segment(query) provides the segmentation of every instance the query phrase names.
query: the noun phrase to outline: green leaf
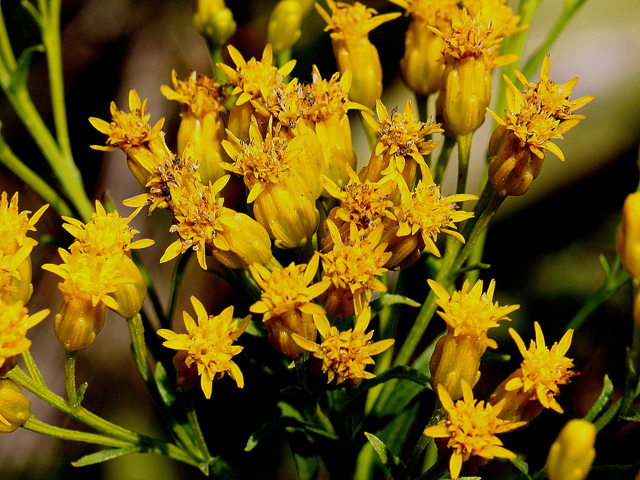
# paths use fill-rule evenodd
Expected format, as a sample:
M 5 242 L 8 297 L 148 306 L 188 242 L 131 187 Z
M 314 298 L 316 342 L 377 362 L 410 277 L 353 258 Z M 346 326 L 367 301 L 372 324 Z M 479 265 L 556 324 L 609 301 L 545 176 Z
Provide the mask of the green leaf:
M 482 356 L 481 363 L 494 362 L 499 363 L 503 363 L 507 362 L 511 360 L 511 355 L 507 354 L 503 354 L 495 352 L 490 351 L 486 351 Z
M 300 480 L 312 480 L 317 478 L 318 464 L 318 460 L 316 456 L 308 457 L 304 456 L 294 452 L 294 460 L 295 460 L 298 478 Z
M 584 418 L 585 421 L 593 422 L 605 408 L 608 408 L 612 401 L 614 393 L 614 388 L 612 383 L 607 374 L 604 377 L 603 386 L 602 390 L 598 398 L 592 407 Z
M 44 52 L 44 45 L 36 45 L 27 48 L 21 53 L 17 61 L 16 68 L 12 73 L 8 89 L 16 94 L 18 91 L 26 89 L 26 83 L 28 72 L 32 57 L 35 52 Z
M 157 362 L 154 375 L 158 390 L 163 401 L 170 408 L 176 401 L 176 397 L 171 386 L 165 369 L 161 362 Z
M 529 467 L 527 462 L 521 457 L 516 457 L 518 458 L 512 459 L 510 461 L 524 476 L 527 480 L 531 480 L 531 476 L 529 474 Z
M 407 471 L 406 467 L 402 461 L 388 449 L 386 445 L 377 437 L 371 433 L 365 432 L 365 435 L 372 446 L 378 455 L 383 464 L 388 470 L 390 474 L 393 478 L 407 478 Z
M 349 400 L 348 403 L 350 403 L 362 395 L 367 393 L 368 390 L 381 384 L 393 379 L 399 379 L 408 380 L 425 388 L 429 388 L 430 377 L 424 374 L 415 368 L 403 365 L 394 367 L 371 379 L 363 383 Z
M 130 447 L 104 449 L 94 453 L 83 456 L 78 460 L 71 463 L 74 467 L 79 467 L 91 465 L 104 462 L 129 453 L 133 453 L 138 451 L 138 446 L 132 446 Z
M 80 405 L 82 402 L 85 394 L 88 387 L 88 383 L 84 381 L 77 390 L 76 395 L 77 400 L 77 404 Z
M 250 436 L 245 447 L 245 451 L 251 451 L 257 446 L 260 441 L 275 431 L 280 430 L 285 430 L 290 432 L 295 431 L 301 431 L 316 437 L 320 437 L 331 440 L 338 440 L 338 437 L 314 425 L 304 422 L 292 417 L 285 416 L 275 418 L 264 423 Z
M 370 303 L 371 307 L 371 314 L 373 318 L 376 315 L 382 310 L 387 307 L 396 304 L 402 304 L 414 307 L 420 307 L 421 304 L 413 300 L 408 297 L 400 295 L 392 294 L 381 293 L 378 298 L 377 298 Z

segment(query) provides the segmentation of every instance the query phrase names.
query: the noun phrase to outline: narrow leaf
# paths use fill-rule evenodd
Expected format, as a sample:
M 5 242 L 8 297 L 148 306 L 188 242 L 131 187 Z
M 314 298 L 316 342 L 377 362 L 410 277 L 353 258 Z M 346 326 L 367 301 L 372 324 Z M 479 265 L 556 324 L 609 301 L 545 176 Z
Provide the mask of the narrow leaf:
M 426 388 L 429 384 L 430 378 L 416 369 L 405 365 L 399 365 L 401 366 L 394 367 L 371 379 L 363 383 L 354 395 L 349 399 L 349 403 L 355 399 L 366 393 L 369 389 L 393 379 L 399 379 L 408 380 L 421 386 Z
M 44 48 L 43 45 L 36 45 L 27 48 L 22 51 L 17 61 L 16 68 L 12 74 L 9 86 L 9 90 L 15 93 L 22 89 L 26 89 L 26 83 L 28 72 L 32 57 L 35 52 L 43 52 Z
M 83 456 L 78 460 L 71 463 L 74 467 L 79 467 L 91 465 L 104 462 L 120 456 L 138 451 L 138 446 L 132 446 L 130 447 L 104 449 L 94 453 Z
M 377 437 L 371 433 L 365 432 L 365 435 L 372 446 L 378 455 L 383 464 L 388 470 L 391 476 L 395 478 L 407 478 L 407 472 L 404 463 L 388 449 L 386 445 Z
M 585 421 L 593 422 L 599 415 L 602 411 L 610 405 L 613 398 L 614 393 L 614 389 L 613 384 L 607 375 L 605 375 L 602 390 L 598 398 L 592 407 L 584 418 Z
M 527 462 L 521 457 L 516 457 L 518 458 L 512 459 L 510 461 L 524 476 L 527 480 L 531 480 L 531 476 L 529 474 L 529 467 Z
M 170 408 L 176 401 L 176 397 L 172 389 L 165 369 L 161 362 L 157 362 L 154 375 L 158 390 L 163 401 Z
M 414 307 L 420 307 L 420 303 L 402 295 L 381 293 L 379 297 L 374 300 L 369 304 L 371 305 L 372 317 L 373 317 L 379 313 L 383 309 L 388 306 L 396 304 L 402 304 Z
M 298 480 L 312 480 L 318 477 L 316 475 L 318 468 L 318 460 L 316 456 L 308 457 L 304 456 L 294 452 L 294 457 L 296 465 Z

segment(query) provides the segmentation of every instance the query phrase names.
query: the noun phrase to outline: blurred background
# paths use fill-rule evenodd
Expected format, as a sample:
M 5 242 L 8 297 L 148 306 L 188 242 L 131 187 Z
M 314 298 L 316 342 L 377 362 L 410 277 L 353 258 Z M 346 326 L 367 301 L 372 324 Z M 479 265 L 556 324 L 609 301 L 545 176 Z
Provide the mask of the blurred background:
M 623 200 L 638 184 L 637 156 L 640 131 L 640 3 L 636 0 L 588 0 L 551 49 L 551 77 L 560 83 L 579 76 L 573 99 L 595 93 L 596 99 L 579 111 L 588 117 L 561 142 L 565 163 L 548 154 L 544 169 L 526 196 L 507 199 L 490 229 L 484 261 L 492 267 L 482 278 L 496 278 L 499 303 L 521 305 L 512 322 L 527 344 L 533 333 L 533 321 L 541 322 L 549 342 L 554 340 L 585 299 L 601 285 L 604 275 L 598 256 L 614 257 L 614 234 Z M 70 131 L 74 154 L 92 198 L 112 197 L 116 205 L 140 192 L 120 151 L 103 154 L 88 146 L 104 143 L 104 137 L 87 122 L 90 115 L 108 120 L 110 101 L 125 110 L 128 91 L 134 87 L 142 98 L 147 97 L 152 124 L 166 116 L 167 143 L 174 148 L 180 107 L 162 97 L 159 87 L 170 83 L 172 68 L 183 78 L 192 70 L 211 75 L 211 66 L 206 48 L 190 24 L 195 2 L 186 0 L 72 0 L 63 2 L 62 40 Z M 529 457 L 532 466 L 541 466 L 551 441 L 566 419 L 584 415 L 599 393 L 605 372 L 619 389 L 624 378 L 624 354 L 631 337 L 631 291 L 622 289 L 592 315 L 591 321 L 577 333 L 570 354 L 581 374 L 559 397 L 567 418 L 547 411 L 522 434 L 516 433 L 508 440 L 514 448 L 526 453 L 533 438 L 543 438 Z M 84 405 L 111 420 L 150 436 L 167 435 L 130 357 L 128 330 L 123 319 L 111 317 L 92 348 L 78 356 L 78 381 L 90 383 Z M 117 480 L 199 478 L 196 470 L 156 456 L 128 455 L 97 466 L 75 469 L 69 464 L 96 447 L 51 439 L 21 430 L 0 437 L 0 475 L 3 480 L 89 477 Z M 241 396 L 231 382 L 220 381 L 216 396 L 201 409 L 213 452 L 233 451 L 245 478 L 296 478 L 286 444 L 276 439 L 247 454 L 243 452 L 244 443 L 255 428 L 275 414 L 262 406 L 285 385 L 270 385 L 253 376 L 259 369 L 241 365 L 248 383 Z M 404 47 L 403 33 L 408 21 L 404 17 L 375 29 L 370 38 L 378 46 L 384 67 L 385 91 L 383 101 L 389 110 L 410 96 L 399 77 L 398 62 Z M 247 58 L 260 56 L 265 43 L 266 21 L 276 0 L 227 0 L 239 28 L 231 41 Z M 293 75 L 308 82 L 312 63 L 328 78 L 336 69 L 325 24 L 313 9 L 305 20 L 302 37 L 293 54 L 299 60 Z M 64 354 L 53 334 L 51 317 L 30 331 L 33 355 L 50 387 L 60 395 L 64 390 Z M 167 280 L 175 265 L 157 263 L 169 242 L 170 215 L 156 211 L 150 221 L 141 213 L 134 226 L 157 243 L 142 254 L 163 298 L 168 291 Z M 188 309 L 188 296 L 198 295 L 214 314 L 231 301 L 248 308 L 226 284 L 192 264 L 187 271 L 188 281 L 181 290 L 179 310 Z M 16 154 L 37 171 L 49 176 L 44 160 L 5 99 L 0 98 L 2 133 Z M 31 312 L 50 307 L 53 315 L 61 303 L 56 277 L 38 269 L 41 264 L 55 259 L 55 245 L 41 245 L 34 250 L 34 296 L 29 305 Z M 15 52 L 40 42 L 37 29 L 18 1 L 4 0 L 1 5 Z M 629 448 L 638 442 L 638 431 L 629 429 L 598 448 L 596 463 L 630 463 L 636 459 Z M 525 57 L 539 45 L 561 11 L 563 1 L 545 0 L 530 29 Z M 497 334 L 501 352 L 513 353 L 516 364 L 489 365 L 478 388 L 488 394 L 520 360 L 504 325 Z M 29 80 L 34 101 L 47 120 L 51 120 L 44 55 L 35 54 Z M 493 126 L 489 118 L 474 138 L 470 192 L 478 194 L 487 142 Z M 20 209 L 38 210 L 41 200 L 0 165 L 0 189 L 20 192 Z M 64 427 L 83 428 L 35 398 L 32 411 L 41 420 Z M 52 208 L 37 225 L 38 233 L 69 241 Z M 356 118 L 353 124 L 360 161 L 366 163 L 369 153 Z M 384 0 L 363 2 L 383 12 L 400 10 Z M 418 282 L 415 299 L 426 293 L 427 284 Z M 451 179 L 444 179 L 443 194 L 453 193 Z M 275 352 L 265 351 L 266 361 L 276 361 Z

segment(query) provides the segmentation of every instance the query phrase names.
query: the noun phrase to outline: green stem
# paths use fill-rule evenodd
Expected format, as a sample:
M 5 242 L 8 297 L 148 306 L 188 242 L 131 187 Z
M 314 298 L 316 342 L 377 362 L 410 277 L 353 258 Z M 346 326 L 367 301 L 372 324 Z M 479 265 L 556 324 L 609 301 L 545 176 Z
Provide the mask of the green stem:
M 432 441 L 432 437 L 427 436 L 423 433 L 417 443 L 413 450 L 407 466 L 408 468 L 408 472 L 411 473 L 419 460 L 424 450 Z M 436 401 L 435 407 L 431 417 L 425 428 L 433 426 L 439 423 L 442 419 L 446 417 L 447 413 L 440 402 Z M 427 470 L 433 465 L 431 464 L 425 466 Z
M 226 84 L 228 80 L 222 69 L 217 65 L 224 62 L 222 47 L 212 42 L 207 41 L 208 46 L 213 70 L 214 78 L 218 83 Z
M 196 411 L 191 394 L 183 392 L 178 388 L 178 393 L 180 397 L 183 408 L 185 410 L 188 422 L 195 437 L 195 443 L 202 455 L 205 461 L 206 467 L 208 470 L 208 465 L 214 460 L 210 453 L 198 420 Z
M 456 193 L 460 194 L 465 193 L 468 174 L 472 139 L 473 133 L 462 135 L 457 138 L 458 152 L 458 173 Z
M 139 270 L 146 284 L 148 296 L 156 316 L 162 328 L 170 328 L 170 319 L 166 318 L 159 296 L 154 283 L 145 267 L 139 254 L 135 250 L 131 250 L 132 258 Z
M 428 102 L 429 96 L 416 96 L 417 111 L 418 115 L 418 119 L 422 122 L 427 122 L 428 116 Z
M 31 355 L 30 350 L 25 350 L 21 355 L 29 376 L 41 385 L 41 386 L 46 387 L 45 381 L 34 360 Z
M 73 214 L 71 210 L 62 198 L 58 195 L 56 191 L 47 184 L 43 179 L 27 166 L 15 155 L 2 136 L 0 134 L 0 161 L 26 184 L 42 197 L 45 202 L 50 204 L 61 216 L 72 216 Z
M 572 5 L 565 1 L 565 7 L 562 13 L 548 34 L 544 41 L 529 59 L 522 70 L 523 75 L 527 78 L 531 77 L 542 62 L 544 56 L 548 53 L 560 34 L 571 19 L 587 0 L 576 0 Z
M 135 444 L 130 442 L 116 439 L 102 435 L 62 428 L 47 424 L 35 418 L 32 414 L 25 424 L 21 426 L 27 430 L 47 436 L 60 439 L 74 441 L 97 444 L 117 448 L 123 448 L 135 446 Z
M 454 147 L 456 143 L 456 139 L 446 136 L 445 136 L 441 151 L 437 162 L 435 166 L 434 173 L 434 183 L 439 186 L 442 183 L 450 158 Z
M 628 282 L 631 277 L 623 269 L 619 273 L 612 278 L 607 278 L 604 284 L 588 298 L 581 308 L 574 316 L 564 329 L 563 333 L 570 329 L 577 330 L 595 309 L 620 288 Z
M 76 381 L 75 370 L 77 351 L 70 352 L 66 351 L 65 369 L 64 367 L 65 375 L 65 382 L 68 401 L 71 407 L 75 408 L 79 406 L 78 397 L 76 387 Z
M 177 420 L 163 400 L 152 372 L 150 364 L 147 355 L 147 350 L 144 338 L 144 327 L 139 313 L 127 320 L 131 338 L 133 354 L 136 366 L 158 406 L 159 406 L 164 417 L 170 426 L 176 440 L 196 458 L 202 458 L 202 453 L 194 443 L 192 437 Z
M 174 316 L 177 297 L 182 278 L 193 252 L 193 249 L 189 249 L 182 255 L 181 255 L 175 267 L 171 281 L 171 287 L 169 297 L 169 303 L 167 309 L 167 314 L 164 319 L 165 323 L 161 322 L 161 327 L 164 328 L 170 329 L 172 320 Z

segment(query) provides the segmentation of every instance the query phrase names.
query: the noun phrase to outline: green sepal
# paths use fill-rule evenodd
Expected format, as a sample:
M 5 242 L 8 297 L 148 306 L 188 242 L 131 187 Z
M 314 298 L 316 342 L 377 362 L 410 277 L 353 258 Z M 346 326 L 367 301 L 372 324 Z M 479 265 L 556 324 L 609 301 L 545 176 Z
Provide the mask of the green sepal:
M 605 408 L 608 408 L 612 401 L 614 393 L 614 388 L 613 384 L 607 374 L 604 377 L 602 390 L 598 398 L 589 411 L 583 419 L 587 421 L 592 422 L 596 419 Z
M 514 459 L 510 459 L 511 464 L 517 468 L 522 475 L 526 480 L 531 480 L 531 476 L 529 474 L 529 467 L 528 463 L 521 457 L 519 456 Z
M 371 314 L 373 318 L 376 315 L 382 310 L 387 307 L 396 304 L 402 304 L 414 307 L 420 307 L 421 304 L 410 298 L 402 295 L 381 293 L 378 298 L 370 302 L 371 310 Z
M 364 434 L 378 455 L 383 464 L 393 478 L 407 478 L 407 471 L 406 467 L 399 457 L 393 454 L 385 444 L 377 437 L 371 433 L 365 432 Z
M 77 405 L 81 405 L 82 402 L 85 394 L 88 387 L 88 384 L 89 383 L 85 382 L 80 385 L 76 392 Z
M 139 452 L 139 446 L 132 446 L 130 447 L 116 448 L 104 449 L 84 456 L 76 461 L 70 463 L 75 467 L 81 467 L 101 463 L 118 457 L 130 453 Z
M 36 52 L 44 52 L 44 46 L 40 44 L 29 47 L 22 51 L 17 61 L 16 68 L 12 73 L 10 82 L 8 88 L 11 91 L 15 93 L 26 88 L 27 77 L 32 56 Z
M 154 376 L 157 387 L 163 402 L 170 408 L 175 404 L 177 398 L 172 388 L 170 383 L 165 369 L 162 363 L 158 362 L 155 369 Z

